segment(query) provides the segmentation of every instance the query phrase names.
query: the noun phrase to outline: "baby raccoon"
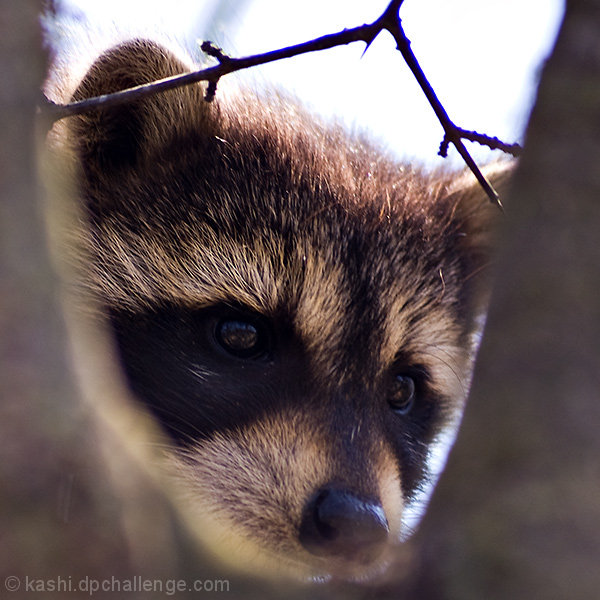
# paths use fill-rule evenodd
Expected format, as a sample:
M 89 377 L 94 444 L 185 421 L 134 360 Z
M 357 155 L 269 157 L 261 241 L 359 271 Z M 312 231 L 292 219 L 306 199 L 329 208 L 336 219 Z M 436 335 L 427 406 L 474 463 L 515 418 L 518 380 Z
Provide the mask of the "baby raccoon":
M 85 213 L 85 285 L 101 305 L 114 332 L 120 360 L 133 395 L 153 414 L 170 440 L 170 468 L 207 536 L 216 540 L 215 551 L 239 563 L 268 565 L 304 578 L 362 579 L 382 570 L 406 531 L 406 516 L 435 475 L 429 464 L 432 453 L 460 418 L 471 375 L 474 345 L 486 299 L 483 271 L 488 261 L 490 220 L 495 212 L 474 184 L 456 185 L 451 175 L 430 174 L 391 159 L 370 143 L 312 118 L 293 102 L 238 93 L 206 103 L 200 83 L 127 104 L 66 119 L 60 126 L 61 145 L 76 162 L 78 194 Z M 99 56 L 74 91 L 72 101 L 104 94 L 191 70 L 176 55 L 152 42 L 134 39 Z

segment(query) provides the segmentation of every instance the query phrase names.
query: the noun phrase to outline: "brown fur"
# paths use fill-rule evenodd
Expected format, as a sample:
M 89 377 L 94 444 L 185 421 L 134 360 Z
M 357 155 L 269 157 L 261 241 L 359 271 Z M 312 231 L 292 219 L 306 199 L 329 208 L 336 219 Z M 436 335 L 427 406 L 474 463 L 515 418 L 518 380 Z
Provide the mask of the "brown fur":
M 243 91 L 208 105 L 198 84 L 123 106 L 72 118 L 55 133 L 60 151 L 75 164 L 80 197 L 86 212 L 83 284 L 110 316 L 133 387 L 176 439 L 171 462 L 201 524 L 223 540 L 220 553 L 250 562 L 254 554 L 305 576 L 360 578 L 381 568 L 401 534 L 404 506 L 414 501 L 427 478 L 427 459 L 439 433 L 458 420 L 469 384 L 474 349 L 472 340 L 487 298 L 483 272 L 488 261 L 490 220 L 494 212 L 473 183 L 457 185 L 451 175 L 427 173 L 389 158 L 366 140 L 348 136 L 341 128 L 322 124 L 284 97 L 259 98 Z M 382 503 L 390 529 L 390 543 L 376 562 L 310 555 L 297 540 L 304 507 L 314 491 L 331 482 Z M 281 352 L 270 363 L 224 364 L 204 354 L 208 350 L 190 332 L 205 330 L 204 312 L 215 307 L 242 309 L 267 319 L 273 326 Z M 188 68 L 167 51 L 149 42 L 134 41 L 107 52 L 96 61 L 74 93 L 74 100 L 99 95 L 182 72 Z M 419 404 L 410 420 L 391 413 L 387 401 L 396 373 L 421 373 Z M 159 377 L 162 359 L 180 353 L 185 369 L 176 361 Z M 161 385 L 173 396 L 161 404 Z
M 335 575 L 348 578 L 361 578 L 373 573 L 374 565 L 346 564 L 343 560 L 310 556 L 300 545 L 297 534 L 305 501 L 317 488 L 344 473 L 346 481 L 353 481 L 356 487 L 372 487 L 378 491 L 392 531 L 400 531 L 403 500 L 393 458 L 385 447 L 375 448 L 369 482 L 365 480 L 365 475 L 348 470 L 348 465 L 340 465 L 336 450 L 332 445 L 329 432 L 322 431 L 315 419 L 306 418 L 302 413 L 280 413 L 245 428 L 213 436 L 174 459 L 174 468 L 185 483 L 185 494 L 205 536 L 217 541 L 214 547 L 222 559 L 237 560 L 242 556 L 247 569 L 272 574 L 287 568 L 299 574 L 321 577 Z M 377 570 L 391 558 L 392 547 L 389 546 L 377 566 Z

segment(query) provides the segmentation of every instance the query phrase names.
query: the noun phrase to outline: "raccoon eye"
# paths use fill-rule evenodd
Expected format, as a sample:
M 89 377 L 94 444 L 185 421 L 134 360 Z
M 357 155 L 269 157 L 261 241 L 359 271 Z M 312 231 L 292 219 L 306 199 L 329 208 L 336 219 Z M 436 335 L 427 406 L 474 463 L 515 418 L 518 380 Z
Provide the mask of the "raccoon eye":
M 415 381 L 412 377 L 405 375 L 397 375 L 394 380 L 392 394 L 389 400 L 390 407 L 399 415 L 405 415 L 409 413 L 413 407 L 416 396 L 416 388 Z
M 218 344 L 228 353 L 238 358 L 245 359 L 255 359 L 263 357 L 267 352 L 269 348 L 269 337 L 266 328 L 259 323 L 252 320 L 245 320 L 241 318 L 224 318 L 217 322 L 215 329 L 215 338 Z

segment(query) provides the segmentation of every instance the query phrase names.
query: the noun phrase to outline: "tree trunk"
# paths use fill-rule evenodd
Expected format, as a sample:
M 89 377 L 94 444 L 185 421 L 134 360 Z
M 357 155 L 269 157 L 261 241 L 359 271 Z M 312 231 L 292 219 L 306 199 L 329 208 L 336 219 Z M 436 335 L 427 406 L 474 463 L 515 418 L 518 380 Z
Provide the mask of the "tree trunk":
M 545 68 L 528 129 L 525 151 L 510 195 L 507 199 L 503 246 L 497 264 L 497 280 L 470 399 L 460 436 L 413 549 L 412 580 L 405 585 L 420 599 L 490 600 L 501 599 L 588 600 L 599 596 L 600 575 L 600 285 L 600 0 L 568 1 L 564 23 L 552 55 Z

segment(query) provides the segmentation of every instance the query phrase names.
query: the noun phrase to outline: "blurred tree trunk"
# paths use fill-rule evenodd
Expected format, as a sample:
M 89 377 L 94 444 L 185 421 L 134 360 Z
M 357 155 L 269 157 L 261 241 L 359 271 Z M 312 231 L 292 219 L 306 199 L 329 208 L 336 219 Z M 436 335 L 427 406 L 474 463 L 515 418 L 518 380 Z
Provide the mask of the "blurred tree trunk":
M 16 2 L 4 0 L 0 3 L 2 73 L 0 119 L 0 212 L 0 438 L 2 455 L 0 462 L 0 568 L 4 576 L 26 577 L 55 577 L 66 572 L 65 567 L 74 574 L 97 575 L 109 565 L 117 575 L 126 572 L 129 565 L 119 506 L 110 492 L 109 475 L 98 445 L 93 441 L 97 432 L 88 412 L 82 404 L 68 355 L 67 335 L 60 308 L 58 285 L 51 266 L 46 238 L 42 194 L 37 182 L 35 119 L 35 108 L 45 68 L 38 22 L 41 2 L 30 0 Z
M 600 589 L 600 59 L 600 0 L 568 0 L 565 17 L 553 54 L 545 66 L 527 134 L 526 146 L 510 196 L 505 201 L 507 213 L 502 251 L 497 264 L 497 281 L 473 386 L 461 433 L 412 551 L 416 554 L 407 596 L 422 599 L 490 600 L 501 599 L 587 600 L 598 597 Z
M 74 328 L 87 345 L 76 365 L 88 373 L 86 382 L 96 389 L 86 391 L 75 371 L 70 328 L 66 327 L 61 289 L 50 258 L 46 217 L 49 209 L 38 179 L 37 155 L 44 138 L 36 135 L 36 107 L 46 67 L 39 27 L 40 2 L 36 0 L 0 0 L 0 384 L 0 597 L 29 596 L 32 580 L 39 585 L 64 586 L 47 597 L 65 597 L 66 585 L 78 586 L 80 580 L 114 578 L 123 580 L 134 575 L 150 577 L 173 577 L 184 574 L 208 575 L 190 568 L 194 556 L 168 501 L 125 446 L 123 439 L 107 425 L 92 403 L 119 387 L 101 380 L 118 380 L 114 373 L 107 376 L 105 362 L 95 353 L 101 345 L 102 331 L 87 335 L 77 324 Z M 89 589 L 73 596 L 89 597 Z M 148 598 L 149 594 L 131 595 Z

